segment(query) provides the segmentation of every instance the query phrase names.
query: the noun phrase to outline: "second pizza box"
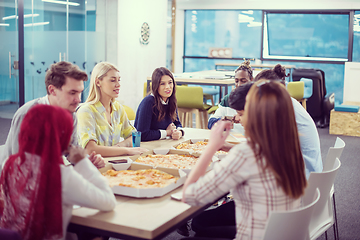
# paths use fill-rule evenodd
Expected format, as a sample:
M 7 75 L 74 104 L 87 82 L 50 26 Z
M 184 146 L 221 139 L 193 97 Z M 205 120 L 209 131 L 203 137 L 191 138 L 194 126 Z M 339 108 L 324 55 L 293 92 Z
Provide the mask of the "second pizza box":
M 144 153 L 140 156 L 134 156 L 129 158 L 135 163 L 137 163 L 136 161 L 140 158 L 146 157 L 148 155 L 160 155 L 158 156 L 165 155 L 171 155 L 174 160 L 175 161 L 179 159 L 183 156 L 187 156 L 196 158 L 197 159 L 200 155 L 200 153 L 191 153 L 188 151 L 173 149 L 154 149 L 152 150 Z M 149 162 L 145 162 L 141 163 L 138 163 L 139 164 L 153 167 L 157 169 L 161 168 L 168 169 L 180 169 L 184 171 L 188 175 L 191 170 L 191 168 L 185 168 L 179 167 L 177 168 L 176 166 L 172 167 L 166 166 L 166 167 Z M 213 160 L 214 161 L 218 160 L 218 158 L 214 157 Z M 211 169 L 211 165 L 210 165 L 207 170 L 207 171 Z M 197 161 L 195 161 L 194 166 L 196 162 Z
M 208 139 L 189 139 L 173 146 L 176 149 L 180 151 L 186 151 L 192 154 L 201 154 L 208 142 Z M 223 159 L 226 156 L 228 152 L 224 151 L 219 151 L 215 153 L 214 157 L 215 157 L 219 160 Z M 193 145 L 194 147 L 194 149 L 183 149 L 180 147 L 191 147 L 188 145 Z M 240 142 L 235 142 L 225 141 L 232 144 L 237 144 Z
M 114 194 L 133 197 L 138 198 L 148 198 L 161 197 L 184 184 L 186 178 L 186 174 L 184 171 L 176 169 L 170 169 L 158 167 L 157 169 L 172 175 L 178 178 L 176 182 L 168 185 L 164 187 L 154 188 L 136 188 L 121 186 L 112 186 L 111 188 Z M 141 164 L 131 163 L 130 167 L 126 170 L 134 170 L 151 169 L 151 166 L 146 166 Z M 101 173 L 104 173 L 111 169 L 115 169 L 110 164 L 100 170 Z

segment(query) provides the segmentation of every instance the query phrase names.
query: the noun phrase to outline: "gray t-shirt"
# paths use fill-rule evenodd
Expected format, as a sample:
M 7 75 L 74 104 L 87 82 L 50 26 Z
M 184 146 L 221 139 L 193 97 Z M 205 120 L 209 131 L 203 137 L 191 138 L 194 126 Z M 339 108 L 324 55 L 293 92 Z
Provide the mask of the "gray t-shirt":
M 50 105 L 47 94 L 46 96 L 32 100 L 28 102 L 18 109 L 14 115 L 8 135 L 6 142 L 0 153 L 0 171 L 2 170 L 3 166 L 8 158 L 12 155 L 17 153 L 19 149 L 19 145 L 18 138 L 19 133 L 21 124 L 24 117 L 29 110 L 29 109 L 38 104 L 43 104 Z M 78 145 L 77 128 L 77 120 L 76 115 L 77 114 L 73 113 L 74 125 L 71 141 L 71 145 Z

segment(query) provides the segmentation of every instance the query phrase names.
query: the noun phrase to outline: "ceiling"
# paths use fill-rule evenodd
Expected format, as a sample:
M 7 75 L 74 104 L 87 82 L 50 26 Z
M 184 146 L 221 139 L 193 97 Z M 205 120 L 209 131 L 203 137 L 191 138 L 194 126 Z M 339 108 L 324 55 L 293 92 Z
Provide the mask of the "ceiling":
M 240 9 L 263 10 L 360 10 L 360 0 L 176 0 L 176 5 L 178 10 L 185 9 Z

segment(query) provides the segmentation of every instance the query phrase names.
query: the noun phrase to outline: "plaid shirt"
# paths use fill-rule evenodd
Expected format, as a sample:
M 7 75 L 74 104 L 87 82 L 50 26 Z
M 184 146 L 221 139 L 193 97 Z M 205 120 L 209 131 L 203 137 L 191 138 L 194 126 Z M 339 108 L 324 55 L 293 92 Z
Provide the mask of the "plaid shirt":
M 111 118 L 111 126 L 108 122 L 106 118 L 106 112 L 105 108 L 100 101 L 98 103 L 92 104 L 85 103 L 78 109 L 77 114 L 78 122 L 79 144 L 84 148 L 90 140 L 94 140 L 98 145 L 105 146 L 112 146 L 120 142 L 121 137 L 125 139 L 128 138 L 135 129 L 130 123 L 128 119 L 124 108 L 119 102 L 115 101 L 111 104 L 112 109 Z
M 234 198 L 236 209 L 236 218 L 237 230 L 236 239 L 261 239 L 264 233 L 266 223 L 271 211 L 278 211 L 294 209 L 300 207 L 300 198 L 295 200 L 287 196 L 281 188 L 276 182 L 274 175 L 270 169 L 263 170 L 258 165 L 254 154 L 250 146 L 245 142 L 234 147 L 229 153 L 227 157 L 219 162 L 214 164 L 213 170 L 207 173 L 196 182 L 192 184 L 187 188 L 184 196 L 187 203 L 196 206 L 214 202 L 218 198 L 230 191 Z

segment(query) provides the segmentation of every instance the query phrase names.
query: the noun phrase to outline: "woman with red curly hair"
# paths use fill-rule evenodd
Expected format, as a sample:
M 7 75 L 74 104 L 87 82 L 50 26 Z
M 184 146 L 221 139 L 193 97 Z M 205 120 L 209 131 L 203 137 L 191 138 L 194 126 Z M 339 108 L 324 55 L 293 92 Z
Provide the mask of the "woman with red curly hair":
M 22 122 L 19 135 L 19 149 L 18 153 L 10 156 L 2 171 L 0 181 L 0 202 L 2 202 L 0 209 L 0 227 L 18 232 L 24 240 L 31 239 L 65 239 L 67 226 L 70 221 L 72 210 L 74 204 L 106 211 L 112 210 L 116 203 L 115 198 L 106 180 L 89 160 L 83 148 L 69 146 L 71 136 L 73 129 L 73 119 L 69 111 L 49 105 L 37 105 L 28 112 Z M 75 166 L 64 166 L 62 156 L 65 151 L 69 154 L 68 160 Z

